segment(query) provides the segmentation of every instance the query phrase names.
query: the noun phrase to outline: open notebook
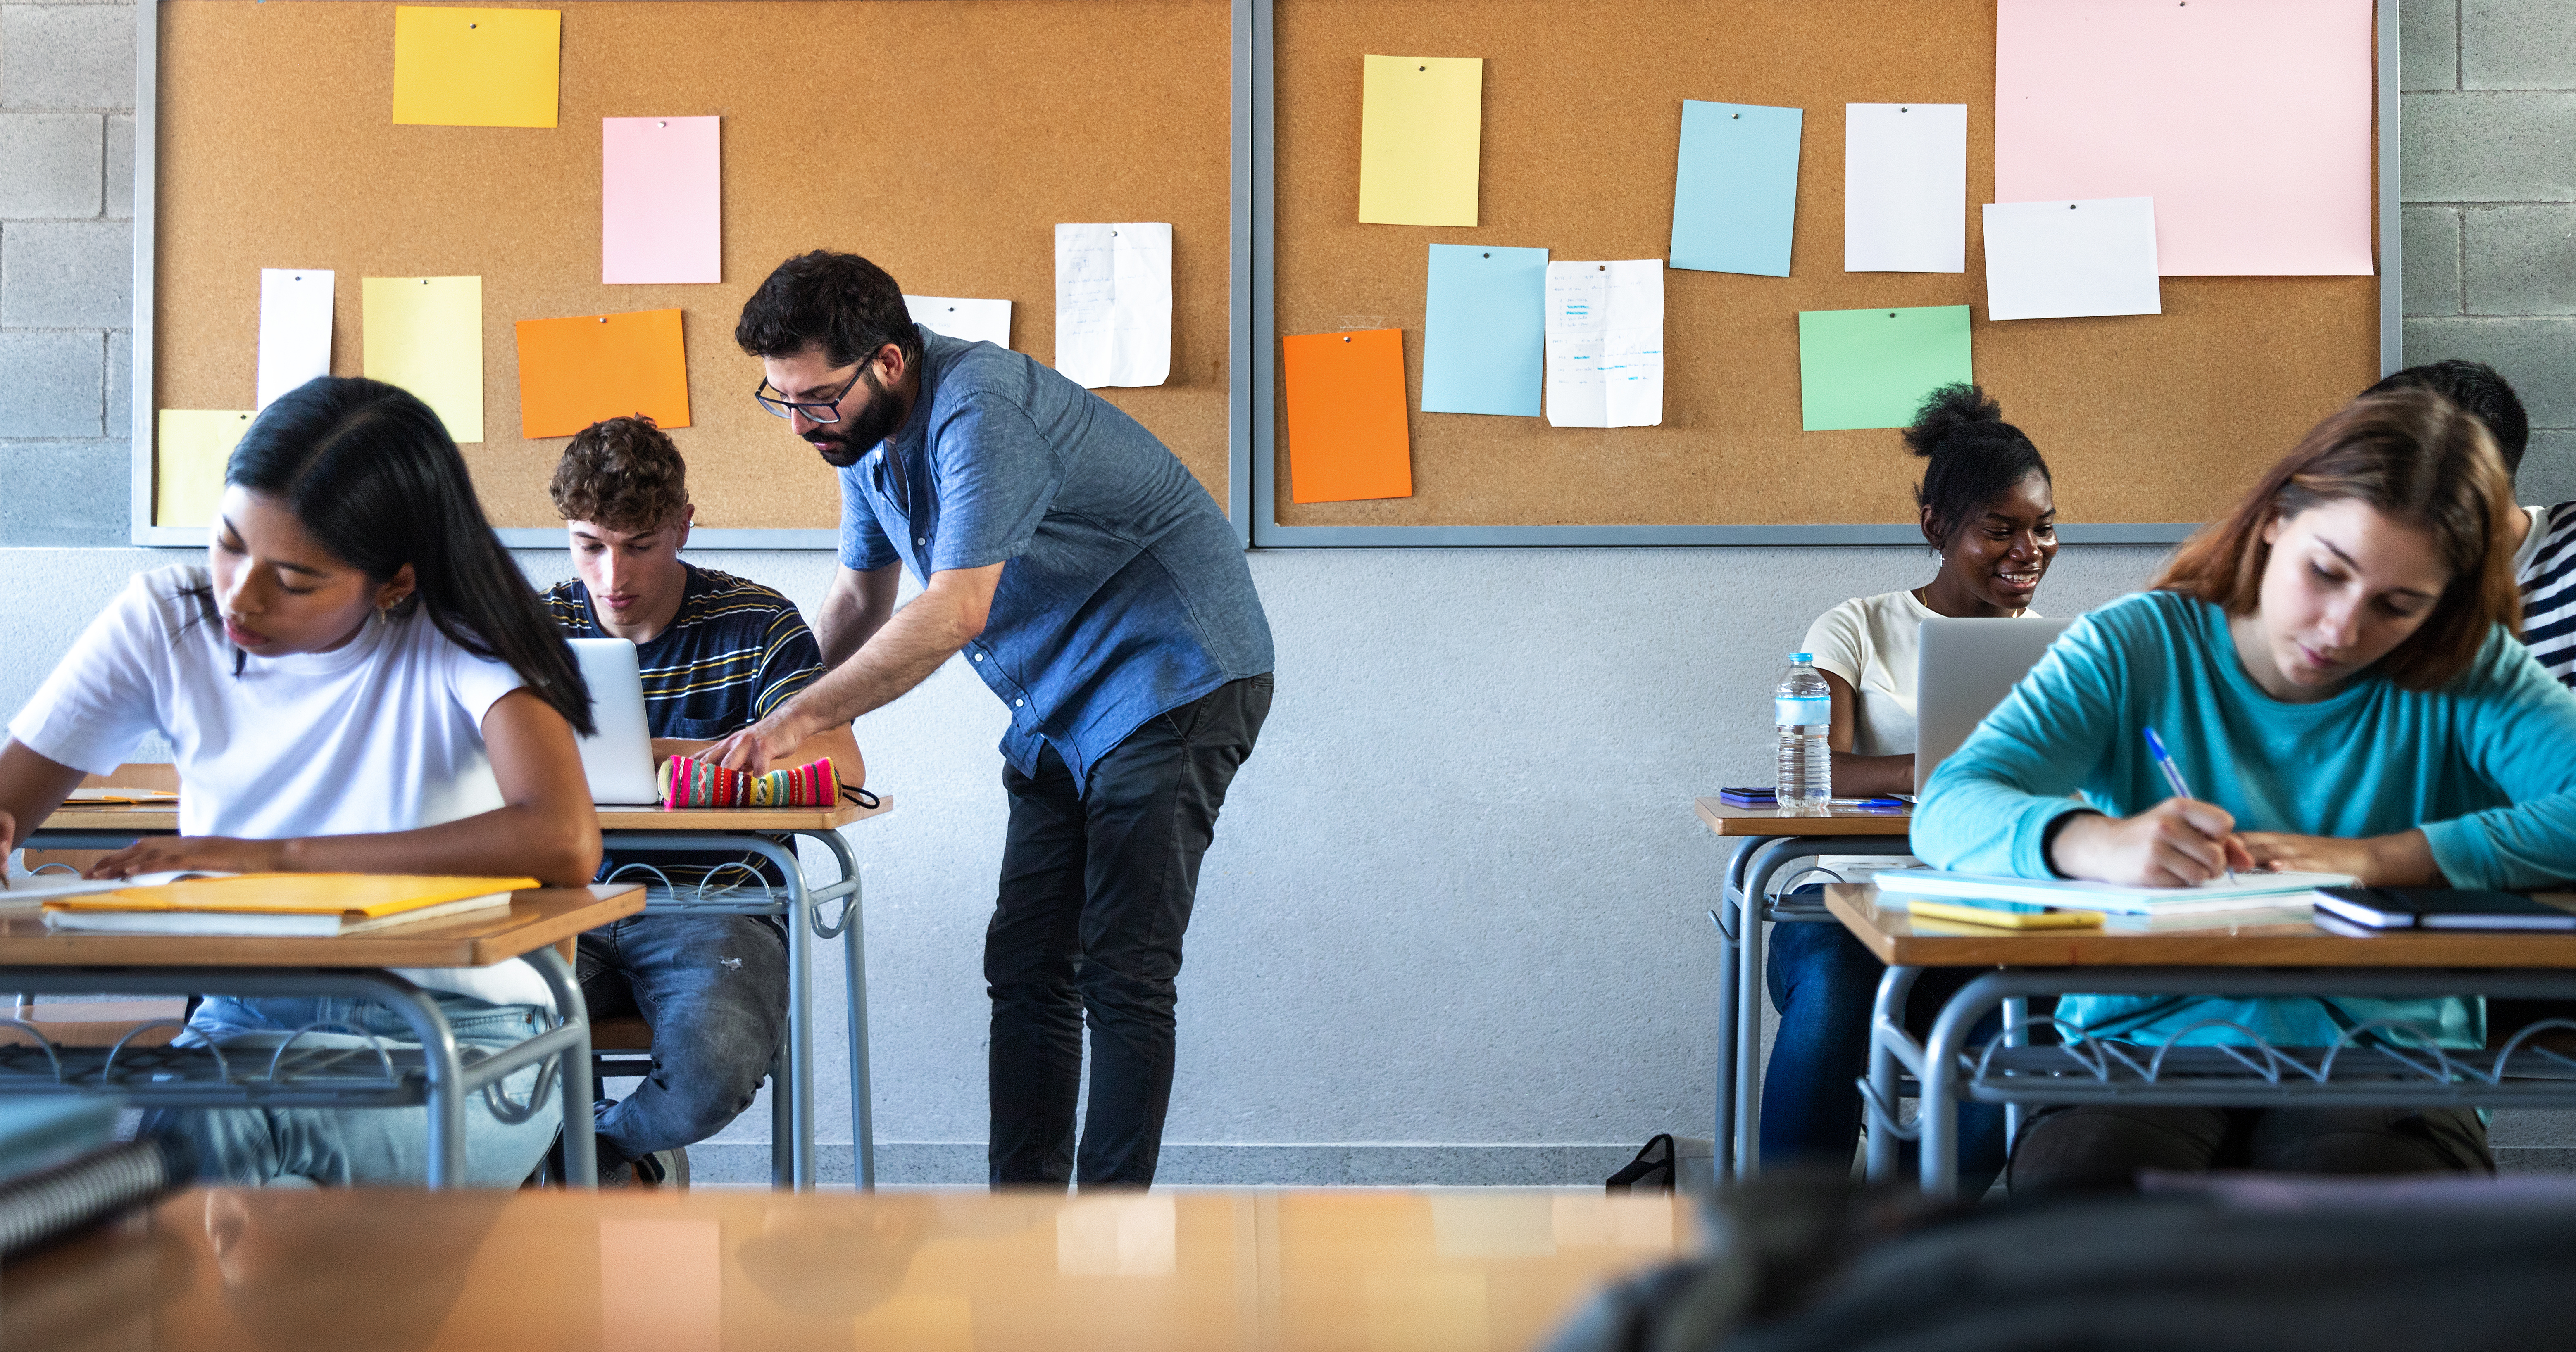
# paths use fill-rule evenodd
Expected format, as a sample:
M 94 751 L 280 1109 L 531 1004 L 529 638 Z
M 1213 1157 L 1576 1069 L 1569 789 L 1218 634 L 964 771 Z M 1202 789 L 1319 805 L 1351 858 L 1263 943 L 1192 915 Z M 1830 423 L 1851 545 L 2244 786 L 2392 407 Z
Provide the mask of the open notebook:
M 190 878 L 155 886 L 118 885 L 111 890 L 61 895 L 43 902 L 46 925 L 51 929 L 80 932 L 329 938 L 454 918 L 508 907 L 513 890 L 541 886 L 536 879 L 311 873 L 255 874 L 216 878 Z
M 2159 888 L 2072 880 L 2049 880 L 1914 869 L 1880 872 L 1874 879 L 1883 897 L 1898 901 L 1908 895 L 2006 900 L 2141 916 L 2166 916 L 2258 908 L 2303 909 L 2317 888 L 2350 885 L 2356 880 L 2341 874 L 2289 872 L 2249 872 L 2194 887 Z

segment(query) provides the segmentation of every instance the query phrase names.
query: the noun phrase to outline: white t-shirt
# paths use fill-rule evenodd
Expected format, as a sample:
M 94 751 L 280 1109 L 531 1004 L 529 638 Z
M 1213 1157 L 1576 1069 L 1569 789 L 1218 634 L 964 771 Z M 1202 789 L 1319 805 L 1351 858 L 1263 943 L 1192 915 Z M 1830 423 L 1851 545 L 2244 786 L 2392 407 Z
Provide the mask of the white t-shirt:
M 508 665 L 464 652 L 422 614 L 386 623 L 370 620 L 349 644 L 333 652 L 240 658 L 205 601 L 182 593 L 210 585 L 207 569 L 183 564 L 140 573 L 79 639 L 7 730 L 16 740 L 51 760 L 92 773 L 113 771 L 153 732 L 172 743 L 181 784 L 180 833 L 256 839 L 404 831 L 472 816 L 504 805 L 481 736 L 481 720 L 495 702 L 524 683 Z M 486 967 L 407 971 L 418 984 L 500 1004 L 553 1005 L 541 976 L 515 960 Z
M 2535 560 L 2549 531 L 2549 516 L 2552 508 L 2544 506 L 2524 506 L 2520 508 L 2528 517 L 2528 528 L 2513 560 L 2513 570 L 2518 582 L 2528 583 Z
M 1848 600 L 1823 613 L 1810 627 L 1803 644 L 1819 669 L 1838 675 L 1855 693 L 1854 754 L 1869 756 L 1912 755 L 1916 746 L 1916 682 L 1920 623 L 1939 616 L 1906 589 L 1875 596 Z M 2023 616 L 2037 616 L 2036 610 L 2025 610 Z

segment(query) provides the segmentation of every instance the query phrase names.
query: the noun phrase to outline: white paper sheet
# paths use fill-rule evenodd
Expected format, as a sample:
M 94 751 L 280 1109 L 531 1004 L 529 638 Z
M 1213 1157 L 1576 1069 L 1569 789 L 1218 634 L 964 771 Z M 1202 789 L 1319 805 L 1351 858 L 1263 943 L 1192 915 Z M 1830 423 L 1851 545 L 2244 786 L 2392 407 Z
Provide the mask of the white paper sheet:
M 310 380 L 329 373 L 335 282 L 333 271 L 306 269 L 262 269 L 255 408 L 262 410 L 280 396 Z
M 1172 227 L 1167 223 L 1057 224 L 1056 229 L 1056 307 L 1055 366 L 1060 373 L 1086 387 L 1161 385 L 1169 376 L 1172 302 L 1171 273 Z
M 904 299 L 913 322 L 942 335 L 971 342 L 984 341 L 1006 348 L 1010 347 L 1010 320 L 1011 302 L 1007 300 L 920 296 L 905 294 Z
M 1988 204 L 1983 209 L 1989 320 L 2000 320 L 2161 313 L 2158 255 L 2152 197 Z
M 1664 266 L 1660 259 L 1601 262 L 1549 262 L 1546 273 L 1545 347 L 1546 351 L 1545 410 L 1550 425 L 1561 427 L 1659 426 L 1662 416 L 1663 372 Z
M 1965 272 L 1966 106 L 1962 104 L 1846 104 L 1845 269 L 1850 272 Z

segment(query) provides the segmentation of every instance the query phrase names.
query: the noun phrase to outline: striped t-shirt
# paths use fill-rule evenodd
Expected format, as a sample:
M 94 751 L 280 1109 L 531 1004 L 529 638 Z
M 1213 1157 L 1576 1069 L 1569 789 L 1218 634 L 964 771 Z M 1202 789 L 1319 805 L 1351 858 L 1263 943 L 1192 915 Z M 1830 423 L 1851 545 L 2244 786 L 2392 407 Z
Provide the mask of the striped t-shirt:
M 794 604 L 776 590 L 734 576 L 682 562 L 688 576 L 681 605 L 669 627 L 637 648 L 650 735 L 662 738 L 714 740 L 726 737 L 764 716 L 823 673 L 820 650 Z M 597 621 L 586 585 L 574 578 L 551 587 L 545 598 L 550 613 L 568 637 L 608 637 Z
M 2576 500 L 2553 505 L 2533 526 L 2531 540 L 2517 556 L 2517 575 L 2524 602 L 2523 638 L 2535 658 L 2552 677 L 2576 687 Z

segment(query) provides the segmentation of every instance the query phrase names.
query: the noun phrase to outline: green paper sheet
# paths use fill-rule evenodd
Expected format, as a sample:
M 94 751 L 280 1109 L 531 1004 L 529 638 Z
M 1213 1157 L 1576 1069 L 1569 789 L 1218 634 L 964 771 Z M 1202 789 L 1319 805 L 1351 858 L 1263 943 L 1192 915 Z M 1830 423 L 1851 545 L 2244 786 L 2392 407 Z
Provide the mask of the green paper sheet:
M 1799 318 L 1803 430 L 1899 428 L 1909 425 L 1927 394 L 1944 384 L 1973 381 L 1968 305 L 1937 307 L 1801 312 Z

